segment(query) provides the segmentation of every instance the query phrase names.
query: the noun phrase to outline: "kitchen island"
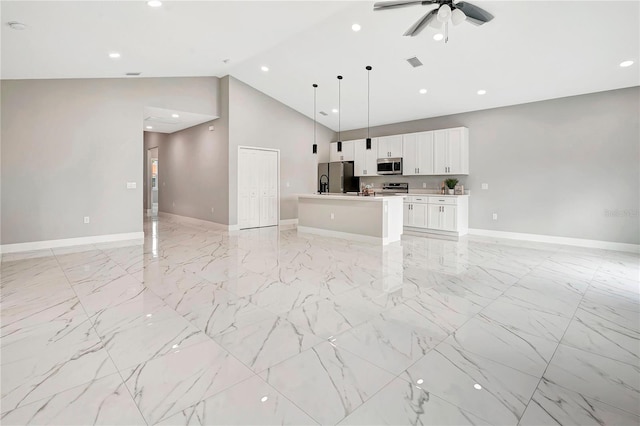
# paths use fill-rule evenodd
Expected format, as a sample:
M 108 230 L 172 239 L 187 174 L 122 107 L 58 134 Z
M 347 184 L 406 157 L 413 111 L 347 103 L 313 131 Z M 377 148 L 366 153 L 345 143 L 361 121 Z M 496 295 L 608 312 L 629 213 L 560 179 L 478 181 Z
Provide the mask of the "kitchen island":
M 298 195 L 298 231 L 342 238 L 379 243 L 383 245 L 399 241 L 403 232 L 403 195 L 376 196 L 361 196 L 338 194 L 309 194 L 307 195 Z

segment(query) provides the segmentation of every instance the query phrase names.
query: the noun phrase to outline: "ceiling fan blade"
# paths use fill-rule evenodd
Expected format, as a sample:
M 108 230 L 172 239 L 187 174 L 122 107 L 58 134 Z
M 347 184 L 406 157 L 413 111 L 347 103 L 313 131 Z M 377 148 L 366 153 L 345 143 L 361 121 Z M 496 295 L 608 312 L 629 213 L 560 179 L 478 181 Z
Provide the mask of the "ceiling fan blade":
M 423 28 L 427 26 L 431 20 L 436 18 L 437 12 L 437 8 L 427 13 L 411 26 L 403 35 L 412 37 L 417 35 L 421 32 Z
M 461 10 L 466 16 L 468 21 L 476 25 L 481 25 L 492 20 L 494 16 L 485 10 L 470 3 L 464 2 L 461 2 L 455 5 L 455 7 Z
M 388 1 L 376 2 L 374 5 L 374 11 L 378 10 L 382 10 L 398 8 L 420 4 L 430 4 L 438 0 L 397 0 L 395 1 Z

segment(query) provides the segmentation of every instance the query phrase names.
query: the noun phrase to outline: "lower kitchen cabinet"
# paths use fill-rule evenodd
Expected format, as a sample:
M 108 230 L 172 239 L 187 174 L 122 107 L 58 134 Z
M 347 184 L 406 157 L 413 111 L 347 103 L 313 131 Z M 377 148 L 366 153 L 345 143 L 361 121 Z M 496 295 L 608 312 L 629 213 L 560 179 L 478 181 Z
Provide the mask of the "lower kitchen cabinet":
M 427 204 L 413 203 L 404 203 L 404 226 L 418 227 L 423 228 L 427 226 Z
M 468 234 L 468 196 L 449 196 L 445 197 L 429 196 L 417 196 L 406 196 L 404 204 L 404 226 L 406 230 L 427 233 L 435 233 L 443 235 L 458 236 Z

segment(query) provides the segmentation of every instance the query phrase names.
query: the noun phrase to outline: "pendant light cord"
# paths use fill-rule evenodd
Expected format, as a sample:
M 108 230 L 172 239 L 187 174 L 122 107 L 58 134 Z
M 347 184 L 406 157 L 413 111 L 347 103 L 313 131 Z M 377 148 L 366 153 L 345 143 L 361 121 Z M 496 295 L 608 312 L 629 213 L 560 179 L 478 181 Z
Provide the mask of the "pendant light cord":
M 317 142 L 317 129 L 316 131 L 317 121 L 316 108 L 317 102 L 316 98 L 318 85 L 317 84 L 313 84 L 314 90 L 314 144 L 318 143 Z
M 338 107 L 339 119 L 339 136 L 338 140 L 341 141 L 341 84 L 342 76 L 339 75 L 337 78 L 338 78 L 339 88 L 339 103 Z
M 371 66 L 367 66 L 366 68 L 368 72 L 367 75 L 367 139 L 371 138 L 370 137 L 370 72 L 372 68 Z

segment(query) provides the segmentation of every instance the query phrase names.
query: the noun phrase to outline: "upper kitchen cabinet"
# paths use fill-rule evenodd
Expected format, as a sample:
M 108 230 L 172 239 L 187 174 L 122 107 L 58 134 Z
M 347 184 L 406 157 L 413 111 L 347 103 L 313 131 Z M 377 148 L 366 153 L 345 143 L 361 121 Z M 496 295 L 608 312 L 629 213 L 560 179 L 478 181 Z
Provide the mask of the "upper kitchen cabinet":
M 393 136 L 378 137 L 378 158 L 398 158 L 403 157 L 403 141 L 402 143 L 403 137 L 402 135 L 391 135 Z
M 434 174 L 434 131 L 414 133 L 403 135 L 403 175 L 429 175 Z
M 337 142 L 330 143 L 330 162 L 350 161 L 354 161 L 354 141 L 342 141 L 342 151 L 338 153 L 337 146 Z
M 446 129 L 434 131 L 434 161 L 433 166 L 435 175 L 445 175 L 450 174 L 454 175 L 469 174 L 469 138 L 468 129 L 463 126 L 458 128 Z
M 372 138 L 370 151 L 366 149 L 366 140 L 364 139 L 353 141 L 354 145 L 354 176 L 373 176 L 377 175 L 378 143 L 377 138 Z

